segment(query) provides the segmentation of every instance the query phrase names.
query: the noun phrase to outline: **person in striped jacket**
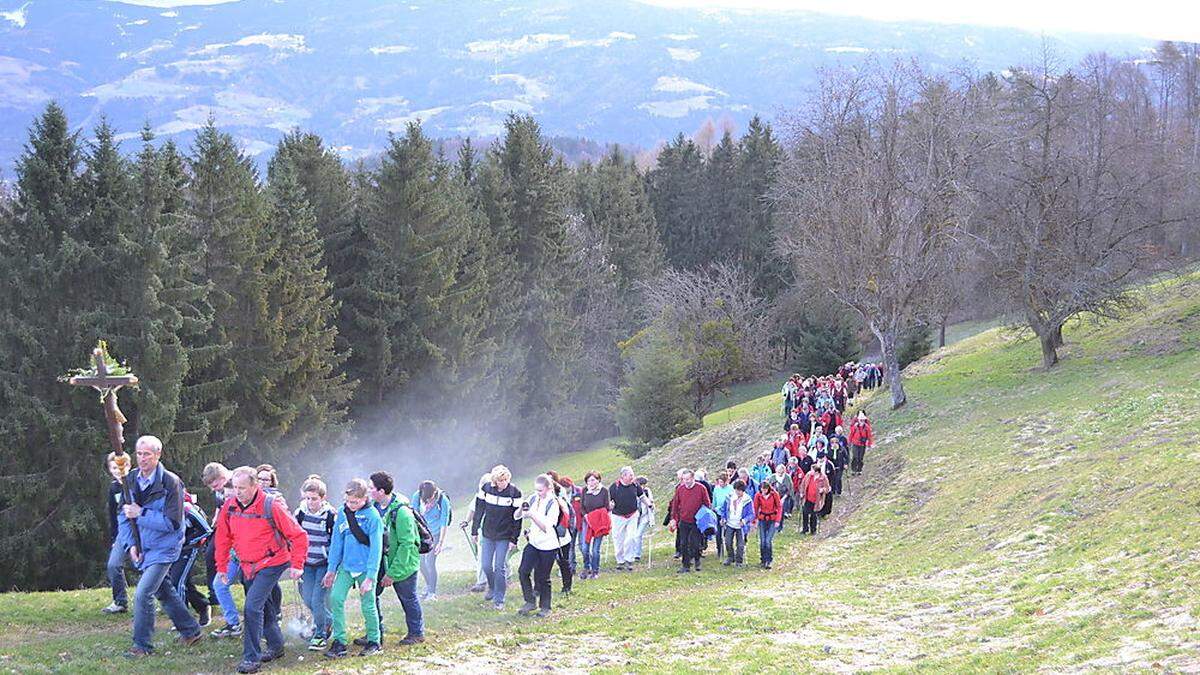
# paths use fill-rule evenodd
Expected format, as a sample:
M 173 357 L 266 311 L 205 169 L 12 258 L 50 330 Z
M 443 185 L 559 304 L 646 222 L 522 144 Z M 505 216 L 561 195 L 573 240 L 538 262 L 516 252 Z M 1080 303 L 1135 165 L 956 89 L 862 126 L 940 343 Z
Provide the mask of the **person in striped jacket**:
M 301 505 L 294 513 L 296 520 L 308 536 L 308 549 L 300 584 L 300 591 L 304 602 L 312 614 L 314 628 L 308 647 L 312 651 L 323 651 L 326 647 L 332 621 L 328 600 L 328 589 L 321 583 L 328 569 L 328 553 L 337 510 L 326 500 L 327 486 L 319 475 L 313 474 L 304 481 L 301 488 Z

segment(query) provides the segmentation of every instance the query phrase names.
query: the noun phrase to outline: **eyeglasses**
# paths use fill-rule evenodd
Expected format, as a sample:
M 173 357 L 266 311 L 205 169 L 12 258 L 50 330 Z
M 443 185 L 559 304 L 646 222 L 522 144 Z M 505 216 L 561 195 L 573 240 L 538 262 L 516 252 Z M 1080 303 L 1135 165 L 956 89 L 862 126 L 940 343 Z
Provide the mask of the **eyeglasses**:
M 268 484 L 268 486 L 271 482 L 271 479 L 268 475 L 268 477 L 260 477 L 256 479 L 259 483 Z

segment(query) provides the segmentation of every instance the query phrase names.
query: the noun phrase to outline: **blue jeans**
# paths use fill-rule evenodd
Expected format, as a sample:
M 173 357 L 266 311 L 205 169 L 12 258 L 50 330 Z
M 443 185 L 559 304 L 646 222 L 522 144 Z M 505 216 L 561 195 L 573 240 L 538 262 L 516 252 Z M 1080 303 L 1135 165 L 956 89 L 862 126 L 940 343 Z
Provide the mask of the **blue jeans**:
M 106 565 L 106 575 L 111 587 L 113 602 L 118 605 L 127 607 L 127 584 L 125 576 L 125 562 L 127 558 L 127 553 L 119 541 L 114 539 L 111 547 Z
M 230 584 L 236 583 L 240 574 L 240 569 L 235 557 L 231 556 L 229 565 L 230 575 L 229 583 L 221 583 L 219 576 L 214 576 L 212 591 L 218 602 L 227 625 L 232 627 L 240 624 L 240 614 L 230 588 Z
M 586 564 L 588 557 L 588 546 L 586 542 L 586 538 L 587 528 L 586 521 L 583 521 L 582 526 L 574 536 L 575 536 L 573 543 L 578 549 L 579 557 L 583 559 L 586 569 Z
M 604 537 L 602 536 L 594 539 L 586 545 L 585 556 L 585 569 L 595 572 L 599 572 L 601 554 Z
M 437 559 L 438 555 L 432 551 L 424 554 L 420 554 L 420 559 L 419 570 L 425 581 L 426 593 L 430 595 L 436 595 L 438 582 Z M 436 542 L 436 534 L 434 538 Z
M 417 593 L 417 584 L 418 572 L 415 572 L 404 580 L 393 580 L 393 587 L 404 611 L 407 631 L 407 636 L 423 636 L 423 613 Z
M 153 651 L 152 640 L 155 616 L 155 597 L 161 602 L 165 612 L 171 620 L 181 636 L 187 638 L 193 637 L 200 632 L 200 627 L 172 586 L 166 582 L 171 563 L 160 563 L 144 567 L 135 592 L 134 599 L 133 643 L 135 647 L 147 651 Z
M 770 564 L 773 562 L 773 539 L 779 528 L 778 524 L 773 521 L 760 521 L 758 525 L 759 530 L 760 556 L 761 563 Z
M 500 540 L 480 537 L 480 555 L 488 585 L 488 589 L 485 598 L 499 605 L 504 602 L 506 592 L 507 556 L 511 543 L 508 539 Z
M 322 580 L 328 569 L 327 564 L 313 565 L 305 564 L 300 584 L 300 590 L 302 598 L 312 615 L 314 623 L 314 637 L 328 638 L 332 619 L 332 615 L 328 600 L 329 590 L 322 585 Z
M 283 573 L 289 568 L 287 563 L 261 569 L 247 583 L 244 611 L 243 654 L 242 658 L 244 662 L 257 663 L 261 661 L 261 641 L 265 636 L 268 653 L 274 654 L 283 649 L 284 639 L 279 624 L 280 607 L 273 593 Z

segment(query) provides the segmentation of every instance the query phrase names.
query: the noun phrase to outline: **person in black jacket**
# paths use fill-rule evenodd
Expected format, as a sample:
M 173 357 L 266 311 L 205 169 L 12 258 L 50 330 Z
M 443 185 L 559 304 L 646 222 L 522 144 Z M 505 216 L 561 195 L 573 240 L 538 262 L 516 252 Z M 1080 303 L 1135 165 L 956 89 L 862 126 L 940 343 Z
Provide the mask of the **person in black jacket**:
M 112 603 L 101 610 L 105 615 L 126 612 L 128 604 L 127 593 L 127 583 L 125 575 L 125 565 L 127 558 L 125 549 L 119 542 L 118 536 L 117 513 L 122 501 L 122 480 L 129 471 L 130 463 L 129 455 L 125 454 L 119 457 L 114 453 L 110 452 L 107 457 L 106 466 L 113 479 L 109 486 L 106 501 L 110 535 L 112 542 L 106 566 L 106 575 L 112 590 Z
M 471 534 L 478 542 L 480 555 L 488 585 L 485 600 L 493 603 L 497 610 L 503 610 L 506 591 L 507 559 L 510 552 L 515 550 L 523 521 L 514 519 L 514 514 L 521 505 L 521 491 L 511 484 L 511 473 L 507 467 L 499 465 L 492 470 L 490 483 L 481 487 L 476 497 Z M 482 528 L 482 539 L 478 538 Z
M 185 535 L 179 558 L 171 567 L 168 573 L 169 582 L 179 597 L 197 612 L 199 626 L 208 626 L 210 620 L 210 605 L 206 596 L 198 591 L 192 578 L 192 570 L 197 559 L 207 546 L 212 530 L 206 515 L 195 502 L 195 496 L 185 491 L 184 519 Z

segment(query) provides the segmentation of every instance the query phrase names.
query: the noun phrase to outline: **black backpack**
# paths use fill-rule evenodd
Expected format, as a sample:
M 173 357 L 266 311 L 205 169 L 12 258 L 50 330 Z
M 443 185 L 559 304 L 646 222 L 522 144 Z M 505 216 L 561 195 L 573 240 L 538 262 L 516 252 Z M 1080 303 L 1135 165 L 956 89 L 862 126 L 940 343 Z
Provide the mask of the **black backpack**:
M 415 520 L 418 533 L 418 538 L 416 544 L 420 554 L 429 553 L 433 548 L 433 538 L 428 525 L 422 515 L 410 504 L 406 504 L 402 506 L 409 508 L 413 515 Z M 392 510 L 388 515 L 388 519 L 385 529 L 385 537 L 384 548 L 387 552 L 389 544 L 387 538 L 387 533 L 391 528 L 394 523 L 396 510 Z

